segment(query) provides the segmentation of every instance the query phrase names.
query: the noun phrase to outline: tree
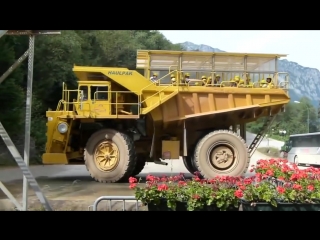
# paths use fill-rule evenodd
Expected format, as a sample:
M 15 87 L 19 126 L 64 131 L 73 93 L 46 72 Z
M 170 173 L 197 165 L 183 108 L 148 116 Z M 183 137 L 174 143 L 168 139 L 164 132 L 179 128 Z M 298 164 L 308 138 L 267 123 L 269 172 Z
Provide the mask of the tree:
M 270 133 L 275 137 L 280 137 L 280 131 L 285 130 L 287 135 L 297 134 L 304 133 L 308 132 L 308 127 L 310 133 L 319 131 L 318 124 L 318 119 L 317 112 L 316 108 L 312 105 L 310 100 L 305 97 L 300 99 L 299 103 L 291 102 L 285 106 L 285 112 L 278 114 L 273 124 L 270 128 L 274 130 Z M 247 130 L 254 133 L 258 133 L 261 130 L 264 118 L 260 118 L 256 122 L 248 124 Z M 309 114 L 309 127 L 308 124 L 308 112 Z

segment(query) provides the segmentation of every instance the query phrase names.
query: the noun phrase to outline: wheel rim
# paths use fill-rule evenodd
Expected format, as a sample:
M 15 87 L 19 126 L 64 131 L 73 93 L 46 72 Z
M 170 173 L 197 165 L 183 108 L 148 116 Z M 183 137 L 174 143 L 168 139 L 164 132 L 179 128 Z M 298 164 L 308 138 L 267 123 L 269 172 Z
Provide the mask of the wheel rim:
M 223 172 L 230 171 L 232 167 L 233 168 L 235 164 L 237 159 L 236 157 L 237 155 L 233 146 L 228 143 L 216 143 L 209 148 L 207 154 L 207 158 L 211 166 L 212 167 L 213 167 L 215 171 L 219 172 Z
M 117 166 L 119 162 L 119 150 L 116 144 L 109 140 L 105 140 L 97 145 L 94 156 L 96 166 L 97 166 L 99 170 L 106 172 L 114 170 Z

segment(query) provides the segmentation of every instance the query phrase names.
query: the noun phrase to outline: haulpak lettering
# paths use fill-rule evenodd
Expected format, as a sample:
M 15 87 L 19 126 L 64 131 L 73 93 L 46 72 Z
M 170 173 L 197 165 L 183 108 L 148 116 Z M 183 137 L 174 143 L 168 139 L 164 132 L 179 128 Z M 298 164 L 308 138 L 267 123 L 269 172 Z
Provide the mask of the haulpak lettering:
M 108 71 L 108 75 L 131 75 L 129 76 L 133 75 L 133 72 L 132 71 Z

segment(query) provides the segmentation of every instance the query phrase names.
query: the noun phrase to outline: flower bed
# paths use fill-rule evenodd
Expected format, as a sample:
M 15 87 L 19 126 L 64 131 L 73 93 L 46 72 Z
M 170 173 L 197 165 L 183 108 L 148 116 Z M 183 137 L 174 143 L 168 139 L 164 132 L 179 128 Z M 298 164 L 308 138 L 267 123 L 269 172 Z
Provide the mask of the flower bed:
M 242 203 L 243 211 L 320 211 L 320 173 L 319 169 L 309 168 L 301 170 L 294 164 L 288 163 L 287 160 L 277 159 L 271 159 L 269 160 L 259 160 L 255 166 L 252 166 L 251 172 L 255 172 L 255 175 L 251 177 L 236 177 L 220 176 L 213 179 L 201 179 L 198 173 L 191 179 L 186 179 L 183 174 L 176 176 L 164 177 L 147 176 L 145 186 L 141 186 L 137 179 L 132 177 L 129 180 L 131 189 L 135 190 L 135 195 L 137 199 L 148 205 L 149 211 L 238 211 L 240 203 Z

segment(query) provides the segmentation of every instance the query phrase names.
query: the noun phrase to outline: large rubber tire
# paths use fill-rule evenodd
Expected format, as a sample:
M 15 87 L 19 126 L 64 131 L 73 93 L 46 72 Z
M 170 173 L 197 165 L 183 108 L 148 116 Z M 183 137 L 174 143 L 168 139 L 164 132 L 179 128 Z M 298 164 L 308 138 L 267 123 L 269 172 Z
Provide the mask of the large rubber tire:
M 125 134 L 121 132 L 111 129 L 103 129 L 96 132 L 88 139 L 85 150 L 84 155 L 85 164 L 92 178 L 99 182 L 106 183 L 111 183 L 123 181 L 127 181 L 130 176 L 131 176 L 136 165 L 136 157 L 134 143 L 132 139 Z M 118 164 L 114 170 L 110 171 L 103 171 L 99 169 L 96 165 L 94 157 L 94 153 L 99 144 L 106 139 L 110 140 L 117 146 L 119 150 L 120 158 Z
M 195 164 L 202 177 L 207 178 L 213 178 L 220 175 L 231 176 L 241 176 L 245 174 L 249 166 L 250 160 L 248 149 L 244 140 L 236 133 L 232 131 L 226 130 L 217 130 L 219 131 L 214 131 L 206 135 L 200 140 L 196 146 L 195 150 L 194 157 Z M 220 169 L 212 164 L 210 160 L 210 154 L 218 147 L 229 148 L 233 155 L 229 160 L 231 163 L 229 168 Z
M 138 156 L 137 154 L 137 158 L 136 165 L 133 171 L 132 176 L 135 176 L 139 174 L 144 168 L 146 163 L 146 159 L 147 157 L 143 155 L 139 154 Z
M 194 163 L 193 156 L 185 156 L 187 157 L 183 157 L 183 161 L 184 165 L 189 172 L 194 175 L 197 170 L 198 172 L 198 170 Z

